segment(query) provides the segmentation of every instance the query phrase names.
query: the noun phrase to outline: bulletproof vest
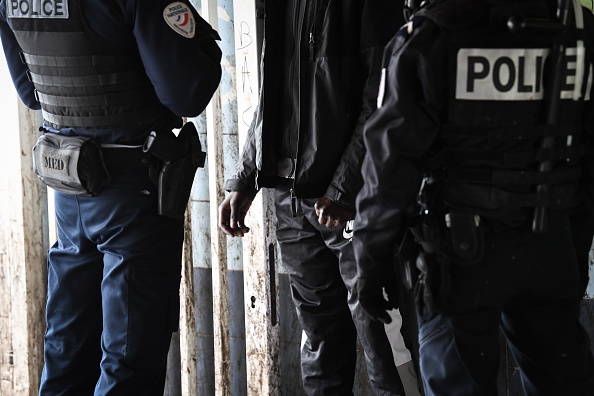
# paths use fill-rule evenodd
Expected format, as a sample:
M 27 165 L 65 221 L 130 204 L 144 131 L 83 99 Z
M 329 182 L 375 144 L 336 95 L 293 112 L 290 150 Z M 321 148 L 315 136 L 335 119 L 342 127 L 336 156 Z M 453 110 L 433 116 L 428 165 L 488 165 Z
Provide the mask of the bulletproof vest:
M 134 50 L 119 48 L 98 36 L 86 25 L 81 2 L 77 0 L 56 0 L 49 2 L 24 0 L 5 2 L 10 25 L 22 49 L 21 58 L 28 67 L 28 76 L 36 90 L 36 98 L 40 102 L 44 121 L 58 130 L 65 127 L 86 128 L 112 128 L 148 124 L 169 113 L 159 101 L 142 65 L 139 54 Z
M 439 192 L 447 207 L 470 208 L 481 214 L 496 217 L 498 213 L 537 207 L 567 210 L 578 205 L 579 161 L 583 151 L 582 121 L 585 100 L 589 100 L 591 81 L 591 54 L 585 50 L 589 45 L 582 30 L 574 28 L 564 34 L 525 30 L 512 33 L 506 23 L 512 15 L 530 15 L 545 20 L 555 16 L 546 4 L 532 1 L 525 9 L 520 2 L 492 2 L 490 7 L 484 2 L 465 2 L 467 7 L 451 7 L 449 11 L 429 11 L 424 15 L 439 25 L 446 39 L 449 50 L 448 76 L 449 82 L 448 101 L 444 116 L 445 120 L 436 147 L 424 165 L 429 180 L 440 185 Z M 554 124 L 548 118 L 550 110 L 546 98 L 552 43 L 560 43 L 566 48 L 561 81 L 561 92 Z M 546 191 L 538 191 L 541 185 L 547 185 Z M 541 144 L 548 138 L 549 145 Z

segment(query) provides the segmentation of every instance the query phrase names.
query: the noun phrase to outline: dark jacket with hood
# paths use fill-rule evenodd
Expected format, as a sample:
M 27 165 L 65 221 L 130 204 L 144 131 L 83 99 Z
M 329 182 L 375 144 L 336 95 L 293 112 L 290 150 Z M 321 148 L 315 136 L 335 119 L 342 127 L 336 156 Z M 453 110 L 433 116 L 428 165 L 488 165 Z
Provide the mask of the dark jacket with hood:
M 277 161 L 283 157 L 281 153 L 283 129 L 287 120 L 283 116 L 283 100 L 286 72 L 280 65 L 288 65 L 299 82 L 291 94 L 298 102 L 298 115 L 293 119 L 296 135 L 296 160 L 293 192 L 300 198 L 315 198 L 325 195 L 347 209 L 354 210 L 355 197 L 362 184 L 360 166 L 365 151 L 362 140 L 363 125 L 375 109 L 380 78 L 380 66 L 384 46 L 396 32 L 402 20 L 402 6 L 391 0 L 302 0 L 294 2 L 295 16 L 288 19 L 295 24 L 287 27 L 286 8 L 290 2 L 280 1 L 266 2 L 263 52 L 262 56 L 260 98 L 237 171 L 235 178 L 227 181 L 225 189 L 241 192 L 253 197 L 261 187 L 275 187 L 278 180 Z M 292 31 L 298 32 L 296 56 L 287 61 L 286 34 Z

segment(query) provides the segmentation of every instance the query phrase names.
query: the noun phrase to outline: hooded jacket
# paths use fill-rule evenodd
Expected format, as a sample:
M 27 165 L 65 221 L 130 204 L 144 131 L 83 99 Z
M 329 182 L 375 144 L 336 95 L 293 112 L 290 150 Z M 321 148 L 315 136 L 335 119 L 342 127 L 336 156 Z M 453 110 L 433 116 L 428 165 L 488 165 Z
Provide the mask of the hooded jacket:
M 293 192 L 299 198 L 315 198 L 325 195 L 345 208 L 354 211 L 355 196 L 362 184 L 360 167 L 365 151 L 362 139 L 363 125 L 375 109 L 380 77 L 380 66 L 384 47 L 397 31 L 402 20 L 402 7 L 390 0 L 299 0 L 295 6 L 294 26 L 285 26 L 287 1 L 266 2 L 265 9 L 264 41 L 261 64 L 261 83 L 259 100 L 235 177 L 226 182 L 227 191 L 238 191 L 253 197 L 261 187 L 275 187 L 278 180 L 277 161 L 281 159 L 279 138 L 283 137 L 283 94 L 282 90 L 284 74 L 279 65 L 289 64 L 299 82 L 297 91 L 290 94 L 298 100 L 298 114 L 295 118 L 297 143 Z M 283 58 L 287 53 L 284 47 L 286 33 L 299 31 L 297 55 L 288 60 Z

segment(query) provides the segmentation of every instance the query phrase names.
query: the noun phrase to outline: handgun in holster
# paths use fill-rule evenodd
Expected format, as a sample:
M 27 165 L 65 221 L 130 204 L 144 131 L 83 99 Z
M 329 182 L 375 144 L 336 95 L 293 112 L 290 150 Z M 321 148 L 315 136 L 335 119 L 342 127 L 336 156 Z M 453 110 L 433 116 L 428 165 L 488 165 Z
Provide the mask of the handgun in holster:
M 396 250 L 395 257 L 396 255 L 396 264 L 399 266 L 402 282 L 408 292 L 413 289 L 418 279 L 420 273 L 416 265 L 416 259 L 420 250 L 420 246 L 419 244 L 413 235 L 410 229 L 406 229 L 402 238 Z
M 419 316 L 424 308 L 431 314 L 438 312 L 440 305 L 448 296 L 450 287 L 449 274 L 451 263 L 445 244 L 443 228 L 443 225 L 439 215 L 431 213 L 421 216 L 420 220 L 416 226 L 411 228 L 411 232 L 422 248 L 418 254 L 415 261 L 415 265 L 419 271 L 418 280 L 415 287 L 415 298 Z
M 158 132 L 152 131 L 147 138 L 143 146 L 143 151 L 151 154 L 160 159 L 161 163 L 157 179 L 158 189 L 158 214 L 167 217 L 178 219 L 183 219 L 189 198 L 196 170 L 200 167 L 204 167 L 206 155 L 202 150 L 197 131 L 192 122 L 187 122 L 181 129 L 177 137 L 173 132 Z

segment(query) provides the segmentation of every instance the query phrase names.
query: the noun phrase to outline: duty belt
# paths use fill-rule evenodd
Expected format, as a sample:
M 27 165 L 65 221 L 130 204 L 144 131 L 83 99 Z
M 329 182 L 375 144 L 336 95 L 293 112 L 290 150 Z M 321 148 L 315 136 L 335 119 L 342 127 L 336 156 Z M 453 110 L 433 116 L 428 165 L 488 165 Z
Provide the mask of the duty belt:
M 107 169 L 112 176 L 123 173 L 132 169 L 143 166 L 146 167 L 157 166 L 157 158 L 142 151 L 142 146 L 128 146 L 107 144 L 102 146 L 102 151 L 103 159 Z

